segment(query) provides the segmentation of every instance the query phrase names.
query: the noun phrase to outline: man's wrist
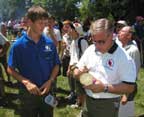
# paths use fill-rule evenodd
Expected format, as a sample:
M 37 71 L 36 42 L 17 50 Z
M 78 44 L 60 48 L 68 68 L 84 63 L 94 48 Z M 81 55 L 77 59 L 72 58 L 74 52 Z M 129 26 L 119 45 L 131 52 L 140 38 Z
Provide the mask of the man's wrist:
M 104 92 L 107 93 L 109 92 L 109 88 L 108 84 L 105 84 L 104 88 Z

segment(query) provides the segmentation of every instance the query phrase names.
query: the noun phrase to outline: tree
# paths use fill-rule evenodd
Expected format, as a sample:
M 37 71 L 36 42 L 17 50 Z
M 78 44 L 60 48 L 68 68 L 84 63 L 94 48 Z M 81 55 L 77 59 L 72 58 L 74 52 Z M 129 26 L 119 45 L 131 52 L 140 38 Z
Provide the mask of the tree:
M 131 23 L 133 23 L 135 19 L 136 16 L 139 15 L 144 16 L 144 12 L 142 12 L 144 9 L 144 1 L 142 0 L 83 0 L 82 3 L 82 5 L 80 9 L 80 14 L 82 18 L 83 19 L 84 19 L 88 16 L 91 16 L 95 18 L 96 19 L 102 17 L 106 17 L 116 20 L 122 19 L 126 20 Z
M 82 17 L 82 19 L 86 19 L 88 17 L 94 17 L 92 18 L 96 19 L 104 17 L 109 17 L 110 16 L 109 1 L 110 0 L 84 0 L 82 3 L 82 7 L 80 9 L 80 13 Z
M 111 7 L 110 11 L 113 16 L 115 20 L 123 19 L 129 21 L 127 22 L 133 23 L 135 21 L 135 17 L 138 15 L 144 16 L 144 12 L 142 12 L 144 9 L 144 1 L 142 0 L 108 0 L 110 1 L 110 5 Z
M 38 0 L 33 0 L 33 4 L 39 4 L 44 7 L 53 15 L 57 18 L 62 19 L 73 19 L 73 17 L 77 16 L 79 12 L 77 6 L 76 8 L 76 3 L 80 0 L 40 0 L 42 1 Z
M 24 8 L 25 4 L 25 1 L 21 0 L 0 0 L 0 14 L 1 14 L 0 18 L 5 21 L 9 19 L 16 19 L 22 17 L 22 16 L 25 12 L 25 6 Z

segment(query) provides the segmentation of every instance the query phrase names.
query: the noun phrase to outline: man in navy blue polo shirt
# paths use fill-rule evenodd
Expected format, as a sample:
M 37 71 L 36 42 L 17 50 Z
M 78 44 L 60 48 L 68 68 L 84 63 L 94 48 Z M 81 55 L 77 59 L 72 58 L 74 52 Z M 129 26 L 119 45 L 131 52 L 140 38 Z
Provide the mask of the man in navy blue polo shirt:
M 47 12 L 42 8 L 38 6 L 32 6 L 28 11 L 27 16 L 27 20 L 29 28 L 28 27 L 27 33 L 26 33 L 15 42 L 12 46 L 9 54 L 8 63 L 8 70 L 9 74 L 10 74 L 21 83 L 20 93 L 21 97 L 21 102 L 22 111 L 21 116 L 24 117 L 53 117 L 53 108 L 46 104 L 44 100 L 45 96 L 49 93 L 53 82 L 57 75 L 58 74 L 60 61 L 54 44 L 53 41 L 43 35 L 42 34 L 44 28 L 47 20 L 48 16 Z

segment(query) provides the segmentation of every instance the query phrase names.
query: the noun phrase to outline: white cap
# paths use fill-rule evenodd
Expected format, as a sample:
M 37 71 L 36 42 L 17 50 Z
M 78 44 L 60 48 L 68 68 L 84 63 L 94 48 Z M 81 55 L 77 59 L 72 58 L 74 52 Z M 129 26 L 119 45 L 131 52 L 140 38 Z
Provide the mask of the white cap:
M 84 35 L 83 29 L 81 24 L 79 23 L 74 23 L 73 25 L 78 33 L 79 33 L 80 36 Z
M 127 26 L 127 24 L 125 20 L 121 20 L 117 21 L 117 24 L 121 24 L 125 26 Z

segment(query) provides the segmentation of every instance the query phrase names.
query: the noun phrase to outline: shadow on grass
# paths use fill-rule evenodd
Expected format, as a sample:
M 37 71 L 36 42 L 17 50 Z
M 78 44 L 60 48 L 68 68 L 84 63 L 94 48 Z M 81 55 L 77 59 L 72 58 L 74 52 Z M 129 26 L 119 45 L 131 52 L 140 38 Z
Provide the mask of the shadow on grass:
M 57 88 L 56 91 L 56 93 L 68 94 L 67 95 L 71 92 L 69 91 L 61 88 Z
M 20 111 L 19 105 L 20 103 L 20 99 L 19 101 L 20 95 L 12 92 L 12 93 L 7 92 L 6 94 L 5 92 L 5 96 L 0 102 L 0 107 L 2 107 L 6 109 L 11 109 L 15 110 L 15 112 L 17 115 Z M 65 107 L 68 105 L 73 104 L 75 103 L 75 99 L 74 101 L 68 100 L 65 96 L 61 96 L 62 95 L 60 94 L 68 95 L 70 94 L 70 91 L 60 88 L 57 88 L 55 92 L 57 94 L 59 94 L 61 95 L 59 96 L 56 97 L 58 101 L 58 106 L 57 106 L 58 108 Z M 5 86 L 15 90 L 16 89 L 20 88 L 19 87 L 19 83 L 4 82 L 4 84 Z
M 75 104 L 76 102 L 76 97 L 74 97 L 74 98 L 70 100 L 66 97 L 68 96 L 56 96 L 56 98 L 58 102 L 58 106 L 56 107 L 61 108 L 66 107 L 68 105 Z M 57 94 L 58 93 L 68 95 L 70 94 L 70 91 L 62 89 L 63 88 L 57 88 L 56 93 Z
M 19 99 L 20 97 L 18 93 L 15 93 L 15 90 L 19 88 L 19 83 L 15 83 L 4 81 L 4 86 L 8 88 L 10 88 L 11 91 L 9 91 L 9 90 L 5 92 L 5 96 L 0 99 L 0 108 L 14 110 L 14 114 L 17 115 L 19 115 L 20 111 L 19 104 L 20 106 L 20 100 Z
M 19 102 L 20 102 L 19 99 L 19 95 L 17 94 L 9 93 L 5 93 L 5 97 L 4 98 L 0 100 L 0 107 L 4 108 L 5 109 L 10 109 L 14 110 L 15 115 L 16 114 L 19 114 L 20 113 Z

